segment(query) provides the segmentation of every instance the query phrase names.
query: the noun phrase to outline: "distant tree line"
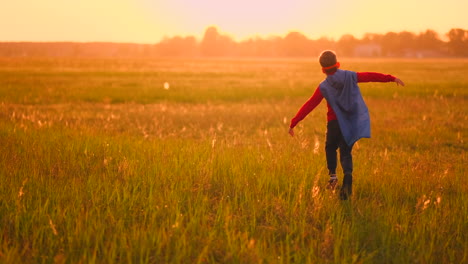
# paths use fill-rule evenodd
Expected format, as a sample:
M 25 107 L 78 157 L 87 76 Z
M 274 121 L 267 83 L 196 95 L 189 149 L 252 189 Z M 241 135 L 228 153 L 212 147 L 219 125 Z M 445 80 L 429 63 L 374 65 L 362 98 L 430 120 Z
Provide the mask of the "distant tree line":
M 205 32 L 203 38 L 199 41 L 193 36 L 183 37 L 177 36 L 164 39 L 156 44 L 110 43 L 40 42 L 6 42 L 0 43 L 0 56 L 4 57 L 31 56 L 82 57 L 314 57 L 325 49 L 332 49 L 338 52 L 340 56 L 357 57 L 468 57 L 468 30 L 455 28 L 446 33 L 447 41 L 443 41 L 435 31 L 430 30 L 417 34 L 408 31 L 398 32 L 389 32 L 385 34 L 367 33 L 360 40 L 351 35 L 344 35 L 336 41 L 324 37 L 313 40 L 308 38 L 300 32 L 290 32 L 284 37 L 274 37 L 264 38 L 256 37 L 237 42 L 227 35 L 221 34 L 216 27 L 208 27 Z

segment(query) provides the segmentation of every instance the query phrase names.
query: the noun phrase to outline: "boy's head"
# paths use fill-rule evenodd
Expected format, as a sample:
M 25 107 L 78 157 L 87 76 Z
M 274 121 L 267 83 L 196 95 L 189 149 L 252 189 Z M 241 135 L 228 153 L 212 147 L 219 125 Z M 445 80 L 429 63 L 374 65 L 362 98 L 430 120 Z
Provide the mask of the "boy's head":
M 333 51 L 327 50 L 322 52 L 319 58 L 320 65 L 322 66 L 322 71 L 327 74 L 334 73 L 339 67 L 340 66 L 338 62 L 337 63 L 336 55 Z

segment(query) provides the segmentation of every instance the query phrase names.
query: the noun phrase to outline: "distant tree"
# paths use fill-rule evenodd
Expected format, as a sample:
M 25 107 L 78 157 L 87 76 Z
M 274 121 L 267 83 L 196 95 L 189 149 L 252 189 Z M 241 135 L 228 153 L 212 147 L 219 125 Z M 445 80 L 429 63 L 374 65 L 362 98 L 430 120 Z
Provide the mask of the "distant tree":
M 207 28 L 204 34 L 203 38 L 201 42 L 201 53 L 204 55 L 209 56 L 213 56 L 220 55 L 219 48 L 218 48 L 220 36 L 216 27 L 211 27 Z
M 347 34 L 345 35 L 344 35 L 338 40 L 337 45 L 337 50 L 340 54 L 340 56 L 354 56 L 354 51 L 356 47 L 359 43 L 358 39 L 356 39 L 353 35 Z
M 394 32 L 387 32 L 382 38 L 382 46 L 383 54 L 387 56 L 395 56 L 400 55 L 401 51 L 401 48 L 398 37 L 398 34 Z
M 291 32 L 283 39 L 282 44 L 282 54 L 286 56 L 291 56 L 295 57 L 302 56 L 309 56 L 313 54 L 313 52 L 311 48 L 311 43 L 308 38 L 304 35 L 298 32 Z
M 335 50 L 336 48 L 336 42 L 326 37 L 322 37 L 318 39 L 311 41 L 313 50 L 313 54 L 314 56 L 318 56 L 323 50 Z
M 414 51 L 416 47 L 415 43 L 416 39 L 416 35 L 414 33 L 406 31 L 404 31 L 399 33 L 398 34 L 398 41 L 399 45 L 398 49 L 400 54 L 404 54 L 410 51 Z
M 225 56 L 234 55 L 235 51 L 235 43 L 230 37 L 219 34 L 216 27 L 209 27 L 206 31 L 200 45 L 202 55 L 209 56 Z
M 279 49 L 280 43 L 282 40 L 281 38 L 277 37 L 267 39 L 263 39 L 259 37 L 255 37 L 241 42 L 237 44 L 237 48 L 239 56 L 262 57 L 272 57 L 280 55 Z
M 256 39 L 251 38 L 237 44 L 238 50 L 238 54 L 241 56 L 255 56 L 255 49 Z
M 451 29 L 447 34 L 448 39 L 449 38 L 448 46 L 451 54 L 457 56 L 467 56 L 468 54 L 468 31 L 463 29 L 457 28 L 453 28 L 455 29 Z
M 424 32 L 420 34 L 416 37 L 416 45 L 418 49 L 431 50 L 440 50 L 443 42 L 439 39 L 437 32 L 428 29 Z

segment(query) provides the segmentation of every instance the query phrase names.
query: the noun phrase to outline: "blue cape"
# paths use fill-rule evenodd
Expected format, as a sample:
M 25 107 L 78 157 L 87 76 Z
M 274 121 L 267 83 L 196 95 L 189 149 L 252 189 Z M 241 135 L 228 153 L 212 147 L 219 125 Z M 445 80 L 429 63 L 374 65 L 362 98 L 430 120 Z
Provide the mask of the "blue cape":
M 336 73 L 328 76 L 319 86 L 322 94 L 336 114 L 341 131 L 347 145 L 351 146 L 361 138 L 370 138 L 370 119 L 367 107 L 363 99 L 359 88 L 357 84 L 357 73 L 355 72 L 338 69 Z

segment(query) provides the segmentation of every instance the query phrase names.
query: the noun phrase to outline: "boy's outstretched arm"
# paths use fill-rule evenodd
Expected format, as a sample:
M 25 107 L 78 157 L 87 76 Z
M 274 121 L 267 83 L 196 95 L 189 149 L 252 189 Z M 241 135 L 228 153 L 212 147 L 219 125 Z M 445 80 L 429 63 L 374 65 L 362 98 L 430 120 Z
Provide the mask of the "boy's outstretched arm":
M 404 86 L 404 82 L 392 75 L 379 73 L 375 72 L 358 72 L 357 74 L 358 82 L 394 82 L 398 85 Z
M 317 87 L 313 95 L 299 110 L 295 116 L 291 121 L 290 127 L 288 133 L 292 136 L 294 136 L 294 127 L 310 113 L 322 100 L 324 98 L 320 91 L 319 87 Z

